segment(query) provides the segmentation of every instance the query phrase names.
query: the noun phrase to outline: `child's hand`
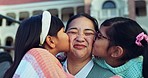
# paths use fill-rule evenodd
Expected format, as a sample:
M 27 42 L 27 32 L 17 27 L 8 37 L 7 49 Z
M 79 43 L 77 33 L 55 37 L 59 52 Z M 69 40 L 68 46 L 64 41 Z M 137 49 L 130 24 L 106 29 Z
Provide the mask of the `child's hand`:
M 121 76 L 117 75 L 113 76 L 109 78 L 123 78 Z

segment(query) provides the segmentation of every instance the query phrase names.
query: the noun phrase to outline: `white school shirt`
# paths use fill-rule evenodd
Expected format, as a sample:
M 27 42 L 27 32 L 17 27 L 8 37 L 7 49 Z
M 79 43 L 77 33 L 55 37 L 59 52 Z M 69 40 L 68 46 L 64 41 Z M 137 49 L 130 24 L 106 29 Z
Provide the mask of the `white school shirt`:
M 91 60 L 78 72 L 75 76 L 75 78 L 86 78 L 89 73 L 91 70 L 94 64 L 95 63 Z M 63 65 L 63 67 L 65 71 L 65 72 L 69 73 L 68 69 L 67 68 L 67 60 L 66 60 Z

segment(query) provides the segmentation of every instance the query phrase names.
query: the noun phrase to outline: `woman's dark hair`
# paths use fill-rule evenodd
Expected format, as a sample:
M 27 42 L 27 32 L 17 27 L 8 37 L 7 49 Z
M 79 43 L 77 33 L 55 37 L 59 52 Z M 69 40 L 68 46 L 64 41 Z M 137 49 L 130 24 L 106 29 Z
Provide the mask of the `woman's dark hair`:
M 40 40 L 41 29 L 42 21 L 41 23 L 42 19 L 42 15 L 35 15 L 37 16 L 33 16 L 23 21 L 22 22 L 19 27 L 17 31 L 17 33 L 15 39 L 15 55 L 14 62 L 10 68 L 5 74 L 5 77 L 3 78 L 12 78 L 14 73 L 15 73 L 15 71 L 21 60 L 26 53 L 26 52 L 32 48 L 37 48 L 41 46 L 39 46 Z M 48 35 L 53 36 L 57 36 L 57 34 L 61 28 L 65 27 L 64 26 L 63 22 L 58 18 L 54 16 L 51 16 L 51 24 L 50 29 Z
M 85 17 L 91 20 L 94 26 L 96 32 L 99 32 L 98 24 L 97 20 L 89 15 L 84 13 L 80 13 L 80 14 L 75 15 L 70 18 L 67 23 L 66 27 L 65 32 L 68 30 L 69 26 L 69 25 L 74 19 L 82 17 Z M 85 24 L 85 21 L 84 22 Z
M 135 21 L 131 19 L 122 17 L 114 17 L 116 18 L 112 18 L 104 21 L 101 25 L 101 27 L 108 27 L 108 28 L 106 32 L 107 37 L 109 37 L 110 41 L 110 43 L 109 47 L 114 46 L 114 45 L 117 46 L 121 46 L 123 49 L 125 53 L 123 57 L 119 60 L 124 60 L 124 61 L 132 59 L 137 57 L 141 55 L 145 56 L 144 57 L 143 71 L 143 76 L 145 76 L 145 78 L 147 78 L 146 74 L 148 70 L 147 71 L 148 67 L 147 68 L 148 64 L 147 60 L 148 60 L 146 56 L 148 56 L 148 45 L 147 41 L 144 38 L 141 42 L 143 46 L 139 46 L 135 43 L 137 35 L 138 35 L 143 32 L 146 34 L 147 34 L 145 30 L 143 30 L 139 24 Z M 145 55 L 146 53 L 147 55 Z

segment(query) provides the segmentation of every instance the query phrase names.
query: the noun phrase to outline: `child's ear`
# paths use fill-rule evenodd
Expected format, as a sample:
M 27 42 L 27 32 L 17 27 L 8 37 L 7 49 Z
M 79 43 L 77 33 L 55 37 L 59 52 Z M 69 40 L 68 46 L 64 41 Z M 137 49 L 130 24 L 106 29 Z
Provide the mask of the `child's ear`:
M 50 36 L 47 36 L 46 38 L 46 42 L 49 47 L 54 48 L 55 48 L 55 45 L 54 38 Z
M 120 46 L 113 46 L 111 49 L 112 53 L 111 51 L 111 57 L 121 57 L 123 54 L 123 48 Z

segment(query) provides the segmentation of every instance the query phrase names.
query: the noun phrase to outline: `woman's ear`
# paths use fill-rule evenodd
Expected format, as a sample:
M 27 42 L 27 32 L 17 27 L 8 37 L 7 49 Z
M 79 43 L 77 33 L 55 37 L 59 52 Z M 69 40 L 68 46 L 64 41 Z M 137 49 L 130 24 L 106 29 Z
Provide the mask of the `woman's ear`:
M 111 57 L 117 58 L 115 57 L 121 57 L 123 54 L 123 48 L 120 46 L 115 46 L 111 47 Z
M 54 48 L 55 48 L 55 45 L 54 38 L 50 36 L 47 36 L 46 38 L 46 42 L 49 47 Z

